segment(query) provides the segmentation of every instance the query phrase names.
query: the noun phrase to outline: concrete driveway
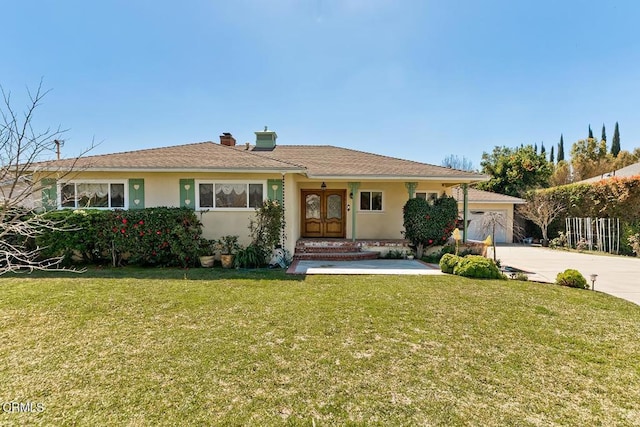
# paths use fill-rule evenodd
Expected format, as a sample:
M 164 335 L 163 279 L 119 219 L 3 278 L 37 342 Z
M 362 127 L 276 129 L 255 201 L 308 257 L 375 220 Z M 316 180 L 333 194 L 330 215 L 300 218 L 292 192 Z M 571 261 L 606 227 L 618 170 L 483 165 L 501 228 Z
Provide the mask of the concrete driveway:
M 496 249 L 496 254 L 502 265 L 518 268 L 535 274 L 529 276 L 531 280 L 553 283 L 558 273 L 570 268 L 577 270 L 584 275 L 590 285 L 589 275 L 598 274 L 595 284 L 595 290 L 607 293 L 640 305 L 640 258 L 587 254 L 557 250 L 527 245 L 499 245 Z M 488 258 L 493 256 L 490 248 Z

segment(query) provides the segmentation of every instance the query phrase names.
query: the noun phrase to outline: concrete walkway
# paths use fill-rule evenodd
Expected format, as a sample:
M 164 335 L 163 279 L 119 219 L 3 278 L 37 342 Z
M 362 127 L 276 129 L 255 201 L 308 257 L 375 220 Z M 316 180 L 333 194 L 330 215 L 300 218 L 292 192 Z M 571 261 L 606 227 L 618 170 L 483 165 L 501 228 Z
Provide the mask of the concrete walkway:
M 505 245 L 496 247 L 496 254 L 503 267 L 508 266 L 534 273 L 528 276 L 532 280 L 553 283 L 558 273 L 568 269 L 578 270 L 587 280 L 590 285 L 589 275 L 598 274 L 595 284 L 595 290 L 622 298 L 640 305 L 640 258 L 616 256 L 585 254 L 525 245 Z M 487 257 L 493 257 L 491 247 Z
M 295 261 L 289 268 L 287 272 L 291 274 L 329 274 L 336 275 L 340 274 L 345 275 L 361 274 L 372 275 L 434 275 L 443 274 L 437 265 L 431 265 L 415 260 L 405 260 L 378 259 L 374 260 L 352 261 L 306 261 L 308 260 Z

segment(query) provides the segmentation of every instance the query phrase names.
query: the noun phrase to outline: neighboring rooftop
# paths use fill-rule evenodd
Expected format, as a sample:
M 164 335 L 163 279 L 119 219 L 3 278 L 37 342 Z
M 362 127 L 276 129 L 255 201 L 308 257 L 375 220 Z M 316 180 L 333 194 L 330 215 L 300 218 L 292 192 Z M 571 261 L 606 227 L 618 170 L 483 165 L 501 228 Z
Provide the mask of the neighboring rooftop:
M 640 162 L 639 162 L 611 172 L 605 174 L 583 180 L 577 182 L 582 183 L 587 183 L 596 182 L 601 180 L 610 178 L 615 177 L 622 178 L 626 178 L 640 175 Z

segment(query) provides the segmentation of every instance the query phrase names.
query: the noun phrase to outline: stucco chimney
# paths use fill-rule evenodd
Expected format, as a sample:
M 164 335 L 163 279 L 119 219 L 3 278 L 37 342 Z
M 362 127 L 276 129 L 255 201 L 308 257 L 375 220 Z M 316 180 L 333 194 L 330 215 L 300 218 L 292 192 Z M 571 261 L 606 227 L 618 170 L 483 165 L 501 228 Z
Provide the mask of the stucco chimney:
M 236 141 L 234 137 L 233 137 L 231 133 L 226 132 L 221 135 L 220 136 L 220 143 L 221 145 L 230 146 L 234 146 L 236 145 Z

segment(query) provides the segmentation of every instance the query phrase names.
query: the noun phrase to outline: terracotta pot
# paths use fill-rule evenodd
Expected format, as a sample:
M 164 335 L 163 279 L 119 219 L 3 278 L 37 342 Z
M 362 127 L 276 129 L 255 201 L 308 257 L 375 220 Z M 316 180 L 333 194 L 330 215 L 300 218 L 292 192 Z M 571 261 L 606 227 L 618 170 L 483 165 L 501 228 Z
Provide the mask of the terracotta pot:
M 228 269 L 233 267 L 233 265 L 234 255 L 224 254 L 222 256 L 221 254 L 221 259 L 222 267 Z

